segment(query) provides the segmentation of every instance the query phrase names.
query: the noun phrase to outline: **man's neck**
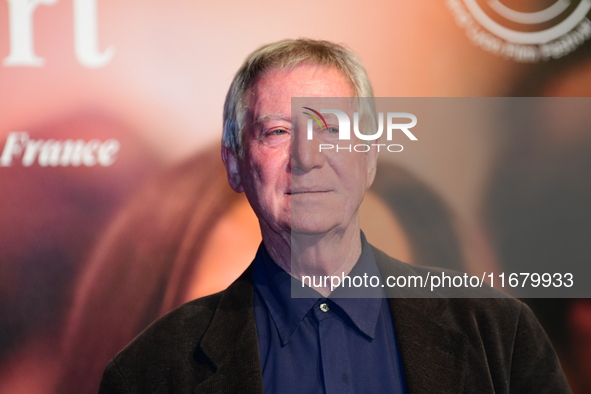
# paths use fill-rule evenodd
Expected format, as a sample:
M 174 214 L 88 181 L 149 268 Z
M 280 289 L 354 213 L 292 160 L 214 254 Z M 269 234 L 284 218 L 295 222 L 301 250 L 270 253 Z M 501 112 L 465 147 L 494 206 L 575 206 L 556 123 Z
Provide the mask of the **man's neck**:
M 355 221 L 343 231 L 334 231 L 323 234 L 298 234 L 292 233 L 289 237 L 268 231 L 262 227 L 263 241 L 269 254 L 278 265 L 293 277 L 299 280 L 304 276 L 337 276 L 348 275 L 359 259 L 362 250 L 359 223 Z M 324 296 L 330 295 L 329 288 L 314 288 Z

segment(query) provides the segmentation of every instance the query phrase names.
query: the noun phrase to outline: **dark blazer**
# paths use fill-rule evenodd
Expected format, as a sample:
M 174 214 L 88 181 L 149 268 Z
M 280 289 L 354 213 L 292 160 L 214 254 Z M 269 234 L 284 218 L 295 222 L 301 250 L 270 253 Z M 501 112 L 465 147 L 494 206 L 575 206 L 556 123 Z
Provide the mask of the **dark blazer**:
M 390 302 L 408 393 L 571 393 L 566 380 L 546 335 L 531 311 L 520 301 L 510 298 L 390 298 Z M 189 302 L 160 318 L 136 338 L 109 363 L 104 373 L 99 393 L 263 393 L 262 378 L 253 305 L 253 289 L 249 269 L 223 292 Z M 384 276 L 425 274 L 428 269 L 408 265 L 391 258 L 374 248 L 377 263 Z M 478 289 L 483 292 L 495 292 L 491 289 Z

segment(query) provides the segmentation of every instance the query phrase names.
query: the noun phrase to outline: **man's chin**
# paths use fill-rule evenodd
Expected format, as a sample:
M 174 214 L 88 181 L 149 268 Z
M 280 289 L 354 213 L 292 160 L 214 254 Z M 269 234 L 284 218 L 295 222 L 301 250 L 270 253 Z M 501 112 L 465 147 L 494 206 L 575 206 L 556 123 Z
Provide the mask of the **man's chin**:
M 291 237 L 304 236 L 321 236 L 327 234 L 334 229 L 335 225 L 330 225 L 327 223 L 320 223 L 307 221 L 303 218 L 302 220 L 292 221 L 291 226 Z

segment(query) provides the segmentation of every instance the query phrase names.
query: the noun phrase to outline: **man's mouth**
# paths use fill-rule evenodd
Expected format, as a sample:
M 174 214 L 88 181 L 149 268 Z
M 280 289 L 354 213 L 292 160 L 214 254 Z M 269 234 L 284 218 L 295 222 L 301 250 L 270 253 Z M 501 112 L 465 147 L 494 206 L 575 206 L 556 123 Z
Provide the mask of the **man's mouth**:
M 330 191 L 328 190 L 299 190 L 295 191 L 292 191 L 285 193 L 289 195 L 308 194 L 315 194 L 326 193 Z

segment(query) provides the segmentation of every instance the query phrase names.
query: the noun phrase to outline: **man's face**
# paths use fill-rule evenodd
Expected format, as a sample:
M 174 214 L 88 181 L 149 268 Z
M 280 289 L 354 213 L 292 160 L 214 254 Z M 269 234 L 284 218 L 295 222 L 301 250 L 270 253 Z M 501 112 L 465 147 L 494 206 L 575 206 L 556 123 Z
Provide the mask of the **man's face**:
M 247 115 L 243 139 L 244 157 L 239 160 L 229 149 L 224 149 L 224 159 L 228 172 L 231 186 L 238 192 L 244 191 L 261 224 L 262 231 L 270 230 L 277 234 L 289 236 L 292 232 L 306 234 L 324 234 L 333 231 L 342 231 L 358 221 L 358 209 L 364 195 L 374 178 L 376 157 L 374 153 L 319 151 L 320 137 L 315 136 L 313 140 L 307 140 L 305 115 L 292 117 L 291 97 L 353 97 L 353 89 L 348 81 L 337 69 L 306 65 L 302 65 L 290 70 L 273 69 L 260 76 L 246 95 Z M 329 127 L 336 124 L 336 116 L 326 115 Z M 347 144 L 356 142 L 351 139 Z

